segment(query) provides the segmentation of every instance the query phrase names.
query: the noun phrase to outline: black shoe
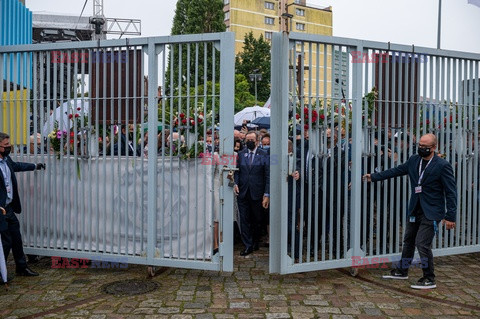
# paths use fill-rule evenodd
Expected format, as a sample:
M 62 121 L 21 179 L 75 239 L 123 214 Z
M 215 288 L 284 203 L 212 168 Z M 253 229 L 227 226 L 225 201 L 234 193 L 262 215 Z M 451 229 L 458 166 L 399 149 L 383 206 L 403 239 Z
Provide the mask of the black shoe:
M 436 285 L 435 280 L 431 280 L 427 278 L 421 277 L 416 284 L 411 285 L 411 288 L 416 289 L 432 289 L 436 288 Z
M 246 249 L 240 252 L 240 256 L 246 256 L 252 253 L 253 253 L 253 249 L 251 246 L 250 248 L 246 248 Z
M 398 270 L 396 269 L 392 269 L 390 273 L 391 274 L 383 275 L 382 278 L 385 279 L 393 279 L 402 280 L 406 280 L 408 279 L 408 275 L 402 273 Z
M 38 276 L 40 275 L 36 272 L 32 270 L 27 266 L 26 268 L 22 269 L 17 269 L 16 271 L 16 275 L 19 276 Z

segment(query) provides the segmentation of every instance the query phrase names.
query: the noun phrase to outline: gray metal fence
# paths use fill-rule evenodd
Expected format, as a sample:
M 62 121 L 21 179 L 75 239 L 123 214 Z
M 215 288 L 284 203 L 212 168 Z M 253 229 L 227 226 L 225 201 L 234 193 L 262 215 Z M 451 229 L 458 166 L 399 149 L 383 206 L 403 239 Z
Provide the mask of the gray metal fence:
M 438 152 L 453 164 L 457 181 L 458 195 L 457 227 L 451 232 L 441 227 L 434 243 L 434 255 L 442 255 L 480 251 L 479 238 L 478 189 L 478 132 L 480 99 L 479 90 L 480 80 L 479 67 L 480 55 L 366 41 L 293 33 L 289 35 L 277 34 L 273 37 L 272 60 L 272 154 L 278 154 L 278 165 L 271 167 L 272 200 L 271 215 L 272 244 L 270 262 L 271 271 L 285 273 L 352 266 L 387 267 L 388 263 L 399 259 L 409 196 L 408 177 L 403 177 L 366 185 L 360 178 L 363 174 L 390 168 L 402 163 L 415 151 L 420 136 L 429 132 L 435 133 L 439 141 Z M 297 181 L 287 176 L 295 170 L 299 171 L 301 178 Z M 288 150 L 289 137 L 292 149 Z
M 19 173 L 23 208 L 22 221 L 24 245 L 27 253 L 53 256 L 74 257 L 143 264 L 232 271 L 233 265 L 233 220 L 232 213 L 233 197 L 231 188 L 224 186 L 225 172 L 234 167 L 233 147 L 234 39 L 231 33 L 216 34 L 15 46 L 0 47 L 0 71 L 4 85 L 0 88 L 1 108 L 0 130 L 10 134 L 14 150 L 12 157 L 17 161 L 46 162 L 46 172 Z

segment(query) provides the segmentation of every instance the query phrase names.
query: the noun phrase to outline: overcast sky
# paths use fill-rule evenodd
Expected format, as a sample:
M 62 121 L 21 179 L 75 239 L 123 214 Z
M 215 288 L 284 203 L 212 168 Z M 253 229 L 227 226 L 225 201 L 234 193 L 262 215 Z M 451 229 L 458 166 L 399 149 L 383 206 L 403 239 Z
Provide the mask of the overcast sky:
M 438 0 L 307 0 L 307 3 L 323 6 L 333 6 L 333 32 L 335 36 L 354 38 L 429 47 L 437 47 Z M 442 28 L 441 49 L 480 53 L 480 7 L 469 4 L 467 0 L 442 0 Z M 117 18 L 134 18 L 142 20 L 142 36 L 169 35 L 176 4 L 176 0 L 138 0 L 134 1 L 120 0 L 104 0 L 104 13 L 106 17 Z M 80 15 L 85 0 L 26 0 L 27 7 L 33 12 L 44 11 L 66 14 Z M 83 16 L 89 16 L 93 14 L 93 0 L 88 0 Z

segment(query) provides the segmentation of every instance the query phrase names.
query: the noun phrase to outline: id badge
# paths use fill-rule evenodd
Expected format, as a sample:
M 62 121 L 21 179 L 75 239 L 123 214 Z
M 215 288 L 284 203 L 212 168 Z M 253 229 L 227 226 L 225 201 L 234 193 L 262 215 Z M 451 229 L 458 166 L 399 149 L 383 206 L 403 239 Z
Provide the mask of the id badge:
M 410 216 L 409 220 L 411 223 L 415 223 L 415 216 Z
M 415 193 L 422 193 L 422 186 L 420 185 L 416 187 L 415 188 Z

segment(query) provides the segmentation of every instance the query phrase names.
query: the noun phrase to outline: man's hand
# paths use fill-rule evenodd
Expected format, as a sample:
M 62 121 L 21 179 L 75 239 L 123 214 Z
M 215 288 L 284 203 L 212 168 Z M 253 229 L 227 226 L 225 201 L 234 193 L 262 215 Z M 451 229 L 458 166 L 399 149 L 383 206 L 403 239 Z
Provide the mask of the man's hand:
M 264 196 L 263 199 L 262 203 L 262 207 L 266 209 L 269 207 L 269 198 L 268 196 Z
M 367 182 L 371 182 L 371 174 L 365 174 L 364 176 L 363 174 L 362 180 Z
M 298 171 L 294 171 L 296 172 L 293 172 L 291 176 L 292 176 L 294 180 L 298 180 L 300 177 L 300 175 Z
M 36 170 L 43 170 L 41 169 L 45 170 L 46 168 L 46 164 L 44 163 L 37 163 L 36 166 Z
M 455 222 L 448 221 L 444 219 L 442 220 L 442 224 L 444 224 L 445 225 L 447 230 L 449 230 L 455 228 Z
M 4 215 L 6 215 L 6 210 L 2 207 L 0 207 L 0 212 Z
M 238 195 L 239 193 L 239 189 L 238 185 L 234 185 L 234 191 L 235 195 Z

